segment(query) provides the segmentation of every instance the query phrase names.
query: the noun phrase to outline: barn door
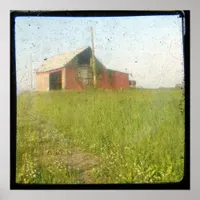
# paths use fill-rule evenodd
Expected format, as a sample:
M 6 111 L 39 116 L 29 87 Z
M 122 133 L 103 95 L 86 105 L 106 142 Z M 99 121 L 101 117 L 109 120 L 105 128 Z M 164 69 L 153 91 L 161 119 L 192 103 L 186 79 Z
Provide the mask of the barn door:
M 60 90 L 62 87 L 62 77 L 61 79 L 62 75 L 62 73 L 63 72 L 60 71 L 56 72 L 50 73 L 49 78 L 49 89 L 52 90 Z

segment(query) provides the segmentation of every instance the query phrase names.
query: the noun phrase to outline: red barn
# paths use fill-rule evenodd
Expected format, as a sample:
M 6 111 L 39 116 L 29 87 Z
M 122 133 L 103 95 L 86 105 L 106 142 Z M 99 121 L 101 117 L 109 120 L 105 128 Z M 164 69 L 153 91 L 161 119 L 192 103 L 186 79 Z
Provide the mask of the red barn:
M 63 89 L 82 90 L 89 86 L 93 85 L 93 71 L 91 65 L 91 61 L 92 51 L 90 47 L 87 47 L 71 52 L 57 55 L 47 59 L 45 59 L 43 63 L 36 73 L 36 91 L 47 91 L 52 90 Z M 96 69 L 97 77 L 97 87 L 107 89 L 118 89 L 125 88 L 123 89 L 129 88 L 129 83 L 128 74 L 126 73 L 116 71 L 107 69 L 95 56 Z

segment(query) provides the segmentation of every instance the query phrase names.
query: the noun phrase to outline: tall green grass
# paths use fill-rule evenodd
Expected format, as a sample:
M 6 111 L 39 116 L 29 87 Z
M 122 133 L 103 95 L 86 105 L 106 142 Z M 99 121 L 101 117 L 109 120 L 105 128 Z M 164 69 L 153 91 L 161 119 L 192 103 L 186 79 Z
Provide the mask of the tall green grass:
M 180 103 L 183 97 L 182 90 L 156 90 L 134 89 L 121 92 L 111 91 L 104 92 L 96 91 L 75 92 L 65 91 L 57 91 L 45 93 L 29 93 L 20 95 L 17 100 L 17 182 L 24 183 L 137 183 L 178 182 L 182 180 L 184 171 L 184 116 L 180 108 Z

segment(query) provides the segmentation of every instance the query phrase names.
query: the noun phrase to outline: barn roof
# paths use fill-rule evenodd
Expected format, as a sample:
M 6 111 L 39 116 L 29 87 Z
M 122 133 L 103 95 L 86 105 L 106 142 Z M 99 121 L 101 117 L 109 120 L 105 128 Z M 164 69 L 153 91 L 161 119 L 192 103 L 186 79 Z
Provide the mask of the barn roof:
M 64 67 L 66 65 L 74 58 L 79 54 L 86 50 L 86 49 L 90 48 L 89 46 L 87 47 L 81 48 L 75 51 L 67 52 L 68 53 L 59 54 L 55 56 L 49 58 L 44 61 L 41 66 L 37 71 L 38 72 L 44 72 L 60 68 Z
M 38 72 L 45 72 L 61 68 L 65 67 L 73 59 L 78 55 L 84 51 L 92 47 L 88 46 L 87 47 L 81 48 L 74 51 L 69 52 L 61 54 L 56 55 L 45 60 L 44 61 L 41 66 L 37 71 Z M 97 68 L 100 65 L 106 68 L 99 60 L 95 55 L 96 65 Z M 127 72 L 115 71 L 117 70 L 110 69 L 106 69 L 108 70 L 122 73 L 127 74 L 128 74 Z

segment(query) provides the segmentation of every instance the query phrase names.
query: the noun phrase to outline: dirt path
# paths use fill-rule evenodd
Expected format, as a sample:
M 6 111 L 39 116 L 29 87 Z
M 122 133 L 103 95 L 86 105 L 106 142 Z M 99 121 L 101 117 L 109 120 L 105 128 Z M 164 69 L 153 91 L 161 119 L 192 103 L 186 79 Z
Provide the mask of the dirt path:
M 68 168 L 76 169 L 80 169 L 81 171 L 80 175 L 80 179 L 85 183 L 93 183 L 92 177 L 91 174 L 91 170 L 95 167 L 96 167 L 100 164 L 101 160 L 96 156 L 94 156 L 88 153 L 79 151 L 80 150 L 74 149 L 72 152 L 72 153 L 68 158 L 67 160 Z
M 58 143 L 63 143 L 64 138 L 60 136 L 59 132 L 54 125 L 53 121 L 50 121 L 41 116 L 39 113 L 35 112 L 32 120 L 32 124 L 35 124 L 35 128 L 38 134 L 38 141 L 37 141 L 40 154 L 39 158 L 35 159 L 39 161 L 38 165 L 49 167 L 47 166 L 56 161 L 59 163 L 62 163 L 62 165 L 66 166 L 66 172 L 72 170 L 77 170 L 80 172 L 78 176 L 78 178 L 81 182 L 88 183 L 94 183 L 95 180 L 93 180 L 94 176 L 92 176 L 92 172 L 91 171 L 94 167 L 97 168 L 101 163 L 101 162 L 100 158 L 87 152 L 84 152 L 75 147 L 72 148 L 68 146 L 68 144 L 64 142 L 64 146 L 60 147 Z M 52 141 L 55 142 L 55 146 L 49 146 L 49 145 L 48 141 Z M 43 137 L 46 135 L 46 138 Z M 70 151 L 70 153 L 67 152 Z
M 51 163 L 55 162 L 60 163 L 63 165 L 61 166 L 65 166 L 66 173 L 69 173 L 73 171 L 78 171 L 77 177 L 77 181 L 79 181 L 82 183 L 92 183 L 96 182 L 92 173 L 92 169 L 94 168 L 96 169 L 100 167 L 101 162 L 100 158 L 89 153 L 80 151 L 76 148 L 74 148 L 71 152 L 70 154 L 59 154 L 51 156 L 48 155 L 48 152 L 45 152 L 40 158 L 40 163 L 44 168 L 44 166 L 48 167 Z

